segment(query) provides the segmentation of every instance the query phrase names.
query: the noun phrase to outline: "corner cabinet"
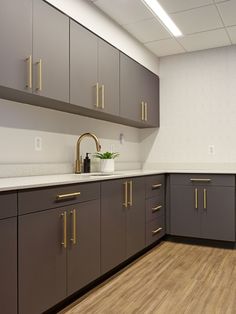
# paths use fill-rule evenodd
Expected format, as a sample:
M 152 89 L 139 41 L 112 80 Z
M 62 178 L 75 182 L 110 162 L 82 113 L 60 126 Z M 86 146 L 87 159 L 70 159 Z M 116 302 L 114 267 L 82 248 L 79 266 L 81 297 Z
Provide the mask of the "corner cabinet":
M 200 175 L 192 174 L 188 175 L 182 174 L 174 174 L 170 176 L 170 234 L 175 235 L 227 241 L 235 241 L 235 179 L 234 175 Z
M 74 21 L 70 21 L 70 102 L 73 104 L 90 109 L 99 111 L 118 116 L 119 112 L 119 51 Z
M 102 273 L 106 273 L 113 268 L 118 265 L 131 256 L 142 250 L 145 246 L 145 179 L 141 178 L 131 178 L 126 180 L 114 180 L 101 182 L 101 269 Z
M 124 54 L 120 52 L 120 116 L 124 118 L 136 121 L 146 126 L 159 127 L 159 78 L 154 74 Z

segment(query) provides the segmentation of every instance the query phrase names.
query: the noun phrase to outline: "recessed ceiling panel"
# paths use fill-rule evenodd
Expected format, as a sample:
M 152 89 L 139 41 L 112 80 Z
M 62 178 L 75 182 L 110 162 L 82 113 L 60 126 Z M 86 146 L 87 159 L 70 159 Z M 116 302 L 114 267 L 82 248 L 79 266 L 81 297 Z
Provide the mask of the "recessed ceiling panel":
M 233 44 L 236 44 L 236 26 L 232 26 L 234 27 L 228 27 L 227 30 L 229 34 L 231 40 Z
M 145 44 L 145 46 L 149 49 L 155 54 L 160 57 L 162 56 L 176 54 L 185 52 L 185 51 L 181 46 L 175 39 L 171 38 L 169 39 L 165 39 L 158 41 L 153 42 Z
M 223 22 L 225 26 L 229 26 L 236 25 L 236 0 L 232 0 L 228 1 L 217 4 L 219 11 L 223 20 Z
M 162 39 L 171 37 L 170 33 L 160 24 L 157 19 L 153 18 L 154 19 L 143 20 L 136 23 L 126 25 L 123 27 L 136 38 L 143 43 Z
M 215 2 L 212 0 L 158 0 L 158 1 L 165 10 L 169 13 L 173 13 L 177 12 L 191 9 L 200 7 L 206 5 L 212 4 Z

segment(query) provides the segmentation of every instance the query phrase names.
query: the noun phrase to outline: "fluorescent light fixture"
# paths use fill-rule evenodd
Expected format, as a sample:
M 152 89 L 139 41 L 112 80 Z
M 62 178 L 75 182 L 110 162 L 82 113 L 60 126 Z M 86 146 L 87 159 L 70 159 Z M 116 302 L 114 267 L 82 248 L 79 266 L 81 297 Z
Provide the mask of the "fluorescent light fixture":
M 143 3 L 151 10 L 153 14 L 157 16 L 158 18 L 171 33 L 176 37 L 178 37 L 183 36 L 182 32 L 179 29 L 169 16 L 161 6 L 158 2 L 157 0 L 142 0 Z

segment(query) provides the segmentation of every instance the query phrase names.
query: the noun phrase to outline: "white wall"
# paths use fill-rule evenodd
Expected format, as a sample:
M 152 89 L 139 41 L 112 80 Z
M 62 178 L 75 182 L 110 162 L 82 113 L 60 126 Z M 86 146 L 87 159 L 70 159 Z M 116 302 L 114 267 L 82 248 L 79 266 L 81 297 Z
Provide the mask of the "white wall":
M 130 56 L 138 62 L 142 64 L 153 72 L 158 74 L 158 58 L 153 54 L 149 51 L 140 43 L 130 35 L 121 27 L 112 20 L 99 9 L 92 3 L 88 0 L 46 0 L 51 4 L 67 14 L 69 16 L 101 37 L 123 52 Z
M 147 130 L 141 131 L 142 143 L 142 160 L 146 162 L 146 167 L 153 167 L 157 163 L 223 163 L 232 163 L 236 162 L 236 54 L 236 46 L 232 46 L 221 48 L 213 49 L 192 53 L 178 55 L 161 58 L 160 63 L 161 117 L 160 115 L 161 127 L 159 131 L 153 130 Z M 215 145 L 215 155 L 208 154 L 208 145 Z

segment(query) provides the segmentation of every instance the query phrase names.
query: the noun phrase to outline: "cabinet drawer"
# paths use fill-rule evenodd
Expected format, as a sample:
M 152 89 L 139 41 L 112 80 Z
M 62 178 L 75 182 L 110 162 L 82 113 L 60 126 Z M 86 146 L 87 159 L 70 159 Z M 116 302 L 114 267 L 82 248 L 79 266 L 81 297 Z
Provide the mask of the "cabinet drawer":
M 8 192 L 4 192 L 0 194 L 0 219 L 11 217 L 13 217 L 17 215 L 17 193 Z
M 18 195 L 18 201 L 19 215 L 43 210 L 53 208 L 64 206 L 86 201 L 100 198 L 100 183 L 87 183 L 85 184 L 67 185 L 65 186 L 51 187 L 39 189 L 32 189 L 24 191 L 20 191 Z
M 164 195 L 165 177 L 164 175 L 154 175 L 156 176 L 151 176 L 146 178 L 146 198 L 154 197 L 160 194 Z
M 165 234 L 165 223 L 164 216 L 159 217 L 159 218 L 152 221 L 146 224 L 146 246 L 147 246 L 158 240 L 164 236 Z
M 193 174 L 172 174 L 170 177 L 170 183 L 176 185 L 189 185 L 194 186 L 198 185 L 217 186 L 235 186 L 235 176 L 233 175 L 227 175 L 221 174 L 223 175 L 201 174 L 197 174 L 191 173 Z
M 159 196 L 146 200 L 146 222 L 148 222 L 154 219 L 164 216 L 164 200 L 161 194 Z

